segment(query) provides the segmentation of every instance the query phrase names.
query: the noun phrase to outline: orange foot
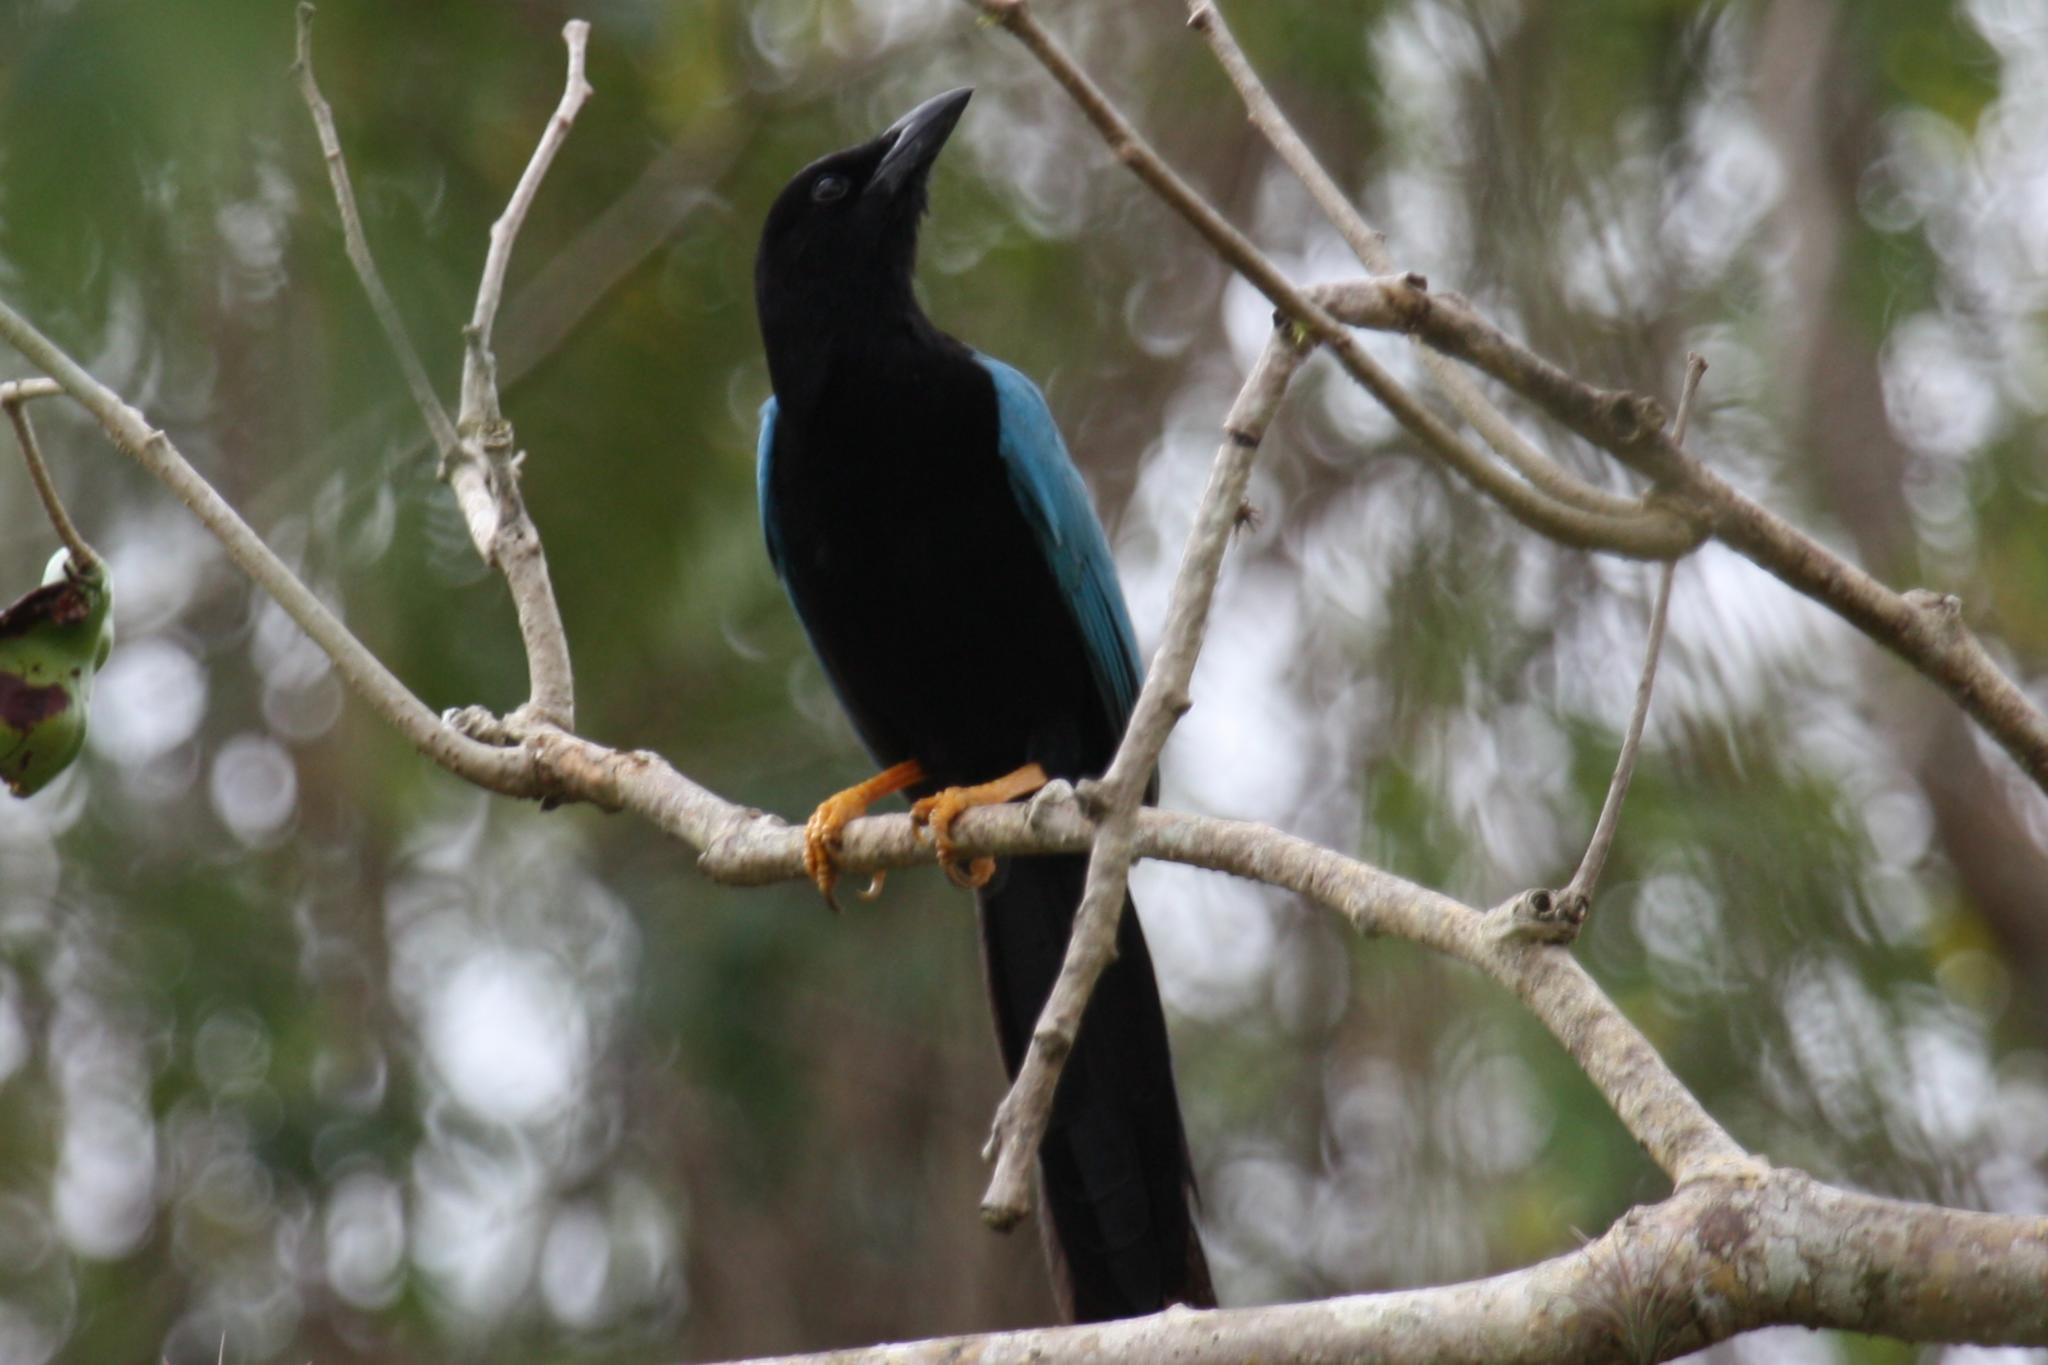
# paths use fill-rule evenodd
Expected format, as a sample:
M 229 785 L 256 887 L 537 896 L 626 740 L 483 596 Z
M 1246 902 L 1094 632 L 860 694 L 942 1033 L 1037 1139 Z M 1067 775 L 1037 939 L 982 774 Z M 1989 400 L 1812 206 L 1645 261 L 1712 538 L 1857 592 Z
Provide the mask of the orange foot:
M 1037 791 L 1050 780 L 1042 767 L 1035 761 L 991 782 L 967 787 L 950 787 L 914 803 L 911 813 L 914 824 L 931 829 L 941 865 L 954 883 L 970 889 L 984 886 L 994 874 L 995 860 L 984 855 L 963 868 L 956 857 L 950 829 L 955 820 L 966 811 L 979 806 L 1000 804 Z
M 843 829 L 850 821 L 862 815 L 873 802 L 922 781 L 925 774 L 917 761 L 911 760 L 898 764 L 861 783 L 830 796 L 815 809 L 805 825 L 804 869 L 834 911 L 839 909 L 834 893 L 838 872 L 833 856 L 841 846 Z M 878 870 L 862 898 L 871 900 L 881 889 L 884 874 Z

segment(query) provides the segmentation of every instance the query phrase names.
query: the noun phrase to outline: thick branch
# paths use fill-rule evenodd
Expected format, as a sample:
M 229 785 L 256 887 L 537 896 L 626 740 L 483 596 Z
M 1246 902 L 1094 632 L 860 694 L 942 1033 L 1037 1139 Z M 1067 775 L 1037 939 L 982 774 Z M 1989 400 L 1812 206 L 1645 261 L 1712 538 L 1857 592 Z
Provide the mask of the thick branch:
M 1571 1253 L 1507 1274 L 1451 1286 L 1243 1309 L 1198 1312 L 1182 1309 L 1112 1323 L 952 1338 L 785 1358 L 782 1365 L 939 1365 L 943 1362 L 1225 1362 L 1272 1360 L 1496 1365 L 1667 1360 L 1756 1327 L 1783 1323 L 1881 1333 L 1909 1340 L 2048 1345 L 2048 1220 L 1958 1212 L 1835 1190 L 1792 1170 L 1759 1170 L 1690 1185 L 1659 1205 L 1632 1210 L 1598 1239 Z
M 1223 557 L 1238 519 L 1257 448 L 1305 352 L 1293 342 L 1290 328 L 1276 328 L 1226 417 L 1224 434 L 1177 573 L 1160 644 L 1111 767 L 1094 789 L 1101 819 L 1079 908 L 1062 968 L 1038 1021 L 1022 1067 L 997 1113 L 988 1147 L 997 1163 L 982 1204 L 982 1217 L 995 1227 L 1011 1227 L 1030 1211 L 1030 1172 L 1046 1127 L 1058 1079 L 1099 976 L 1114 957 L 1117 928 L 1124 911 L 1138 807 L 1171 730 L 1191 704 L 1189 691 Z

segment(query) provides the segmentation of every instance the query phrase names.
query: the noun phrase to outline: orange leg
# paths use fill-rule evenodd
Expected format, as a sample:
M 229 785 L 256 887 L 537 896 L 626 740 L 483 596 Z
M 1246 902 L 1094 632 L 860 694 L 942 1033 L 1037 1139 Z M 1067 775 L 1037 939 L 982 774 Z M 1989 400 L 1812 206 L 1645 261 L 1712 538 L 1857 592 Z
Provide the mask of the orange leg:
M 916 759 L 897 764 L 861 783 L 830 796 L 815 809 L 805 825 L 804 868 L 834 911 L 839 909 L 833 892 L 838 877 L 833 855 L 840 846 L 845 825 L 865 813 L 871 803 L 922 781 L 924 773 Z M 872 899 L 881 887 L 882 874 L 878 872 L 863 898 Z
M 996 866 L 993 857 L 979 857 L 963 869 L 957 861 L 951 836 L 951 826 L 958 817 L 974 807 L 1004 803 L 1032 793 L 1045 786 L 1050 779 L 1042 767 L 1034 761 L 995 781 L 973 786 L 948 788 L 914 803 L 911 813 L 915 824 L 930 828 L 942 866 L 951 880 L 966 888 L 981 888 L 993 875 Z

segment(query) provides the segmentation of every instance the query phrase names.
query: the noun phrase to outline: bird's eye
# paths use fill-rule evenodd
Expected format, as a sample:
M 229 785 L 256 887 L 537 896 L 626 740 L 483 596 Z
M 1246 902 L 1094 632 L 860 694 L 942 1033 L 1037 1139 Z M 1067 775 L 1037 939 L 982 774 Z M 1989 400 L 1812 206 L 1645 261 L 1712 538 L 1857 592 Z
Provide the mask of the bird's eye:
M 828 174 L 819 178 L 812 187 L 811 196 L 814 202 L 824 204 L 836 201 L 843 197 L 849 189 L 849 183 L 845 177 L 834 174 Z

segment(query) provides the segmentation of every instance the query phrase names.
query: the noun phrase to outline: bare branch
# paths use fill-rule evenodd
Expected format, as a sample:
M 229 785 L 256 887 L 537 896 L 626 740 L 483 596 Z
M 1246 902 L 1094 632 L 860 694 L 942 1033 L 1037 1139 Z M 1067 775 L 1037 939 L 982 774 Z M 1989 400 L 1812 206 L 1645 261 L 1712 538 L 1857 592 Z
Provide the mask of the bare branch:
M 235 564 L 272 595 L 333 662 L 341 679 L 423 754 L 462 778 L 506 795 L 532 797 L 546 794 L 524 753 L 478 744 L 446 726 L 381 663 L 263 542 L 176 449 L 169 439 L 5 303 L 0 301 L 0 335 L 91 413 L 115 443 L 166 485 L 219 540 Z
M 1020 40 L 1060 83 L 1102 134 L 1114 155 L 1188 221 L 1219 254 L 1321 345 L 1425 447 L 1528 527 L 1565 544 L 1651 559 L 1673 558 L 1690 551 L 1704 533 L 1676 508 L 1646 503 L 1624 516 L 1585 510 L 1564 503 L 1528 483 L 1468 445 L 1367 355 L 1355 337 L 1170 169 L 1031 15 L 1023 0 L 973 0 L 984 12 Z M 1408 277 L 1419 291 L 1420 277 Z
M 1648 630 L 1645 656 L 1632 710 L 1608 791 L 1582 861 L 1568 884 L 1554 899 L 1546 916 L 1539 907 L 1539 917 L 1575 936 L 1584 923 L 1617 831 L 1620 812 L 1631 782 L 1655 682 L 1656 671 L 1667 624 L 1668 607 L 1675 574 L 1675 562 L 1668 561 L 1661 567 Z M 1689 353 L 1679 403 L 1672 427 L 1674 440 L 1683 443 L 1700 380 L 1709 366 L 1698 353 Z
M 1377 330 L 1413 331 L 1438 350 L 1479 368 L 1538 405 L 1578 434 L 1659 483 L 1660 494 L 1710 522 L 1717 538 L 1806 597 L 1812 598 L 1909 663 L 1949 695 L 2004 747 L 2037 785 L 2048 791 L 2048 719 L 1998 667 L 1962 622 L 1953 596 L 1920 590 L 1897 593 L 1743 494 L 1681 449 L 1665 426 L 1663 409 L 1651 398 L 1583 383 L 1510 338 L 1454 295 L 1428 293 L 1400 279 L 1328 285 L 1314 291 L 1338 319 Z
M 2048 1344 L 2048 1220 L 1943 1210 L 1832 1189 L 1795 1171 L 1760 1169 L 1689 1186 L 1658 1205 L 1633 1210 L 1579 1250 L 1518 1271 L 1457 1285 L 1240 1309 L 1194 1311 L 1180 1308 L 1116 1322 L 942 1339 L 779 1359 L 785 1365 L 931 1365 L 971 1358 L 980 1365 L 1148 1360 L 1202 1362 L 1358 1360 L 1435 1365 L 1667 1360 L 1772 1322 L 1876 1332 L 1911 1340 Z
M 1225 419 L 1224 434 L 1179 567 L 1160 644 L 1112 764 L 1093 792 L 1100 818 L 1082 898 L 1062 968 L 1037 1023 L 1022 1067 L 998 1110 L 985 1154 L 997 1162 L 981 1208 L 985 1222 L 1008 1228 L 1030 1212 L 1030 1172 L 1049 1117 L 1057 1082 L 1098 979 L 1115 955 L 1115 937 L 1125 905 L 1137 810 L 1169 734 L 1190 705 L 1189 686 L 1205 635 L 1208 610 L 1260 442 L 1306 352 L 1296 344 L 1290 327 L 1276 327 Z
M 1202 34 L 1242 99 L 1251 120 L 1305 186 L 1329 222 L 1338 230 L 1361 263 L 1375 275 L 1396 273 L 1384 234 L 1371 226 L 1314 155 L 1264 85 L 1211 0 L 1188 0 L 1189 26 Z M 1421 362 L 1454 407 L 1507 463 L 1538 489 L 1562 503 L 1589 512 L 1624 518 L 1640 513 L 1641 502 L 1594 487 L 1564 470 L 1523 438 L 1460 367 L 1418 342 Z
M 529 667 L 529 698 L 520 716 L 566 727 L 573 727 L 573 675 L 567 641 L 539 537 L 519 495 L 512 432 L 500 413 L 489 343 L 514 242 L 542 178 L 591 89 L 584 75 L 588 24 L 574 19 L 563 28 L 569 66 L 565 92 L 504 212 L 493 226 L 472 321 L 466 331 L 460 422 L 449 421 L 379 273 L 365 235 L 330 107 L 318 89 L 312 62 L 312 3 L 300 0 L 294 69 L 320 138 L 342 224 L 347 253 L 394 350 L 439 451 L 442 475 L 452 488 L 479 557 L 505 577 L 514 604 Z
M 542 543 L 519 491 L 514 435 L 501 410 L 491 338 L 513 247 L 544 176 L 592 90 L 585 76 L 588 23 L 572 19 L 562 29 L 568 63 L 564 92 L 504 210 L 492 227 L 471 323 L 466 329 L 459 426 L 464 440 L 444 466 L 480 556 L 504 576 L 513 600 L 529 668 L 529 697 L 520 717 L 574 728 L 573 670 L 565 629 L 552 587 Z
M 563 38 L 568 51 L 568 69 L 564 92 L 501 216 L 493 224 L 471 323 L 465 332 L 465 360 L 461 392 L 460 421 L 464 429 L 501 420 L 494 355 L 491 348 L 492 333 L 514 244 L 543 179 L 585 101 L 593 92 L 585 76 L 589 23 L 576 18 L 564 25 Z
M 316 7 L 308 0 L 301 0 L 297 8 L 296 56 L 292 67 L 318 134 L 340 218 L 346 252 L 361 282 L 442 458 L 447 459 L 457 446 L 456 428 L 438 397 L 370 251 L 330 106 L 318 88 L 312 61 L 312 25 Z
M 78 571 L 89 573 L 98 567 L 100 558 L 78 531 L 63 505 L 45 462 L 25 405 L 30 400 L 57 395 L 63 391 L 53 380 L 30 379 L 0 383 L 0 405 L 13 425 L 31 482 L 58 538 L 67 551 L 71 563 Z

